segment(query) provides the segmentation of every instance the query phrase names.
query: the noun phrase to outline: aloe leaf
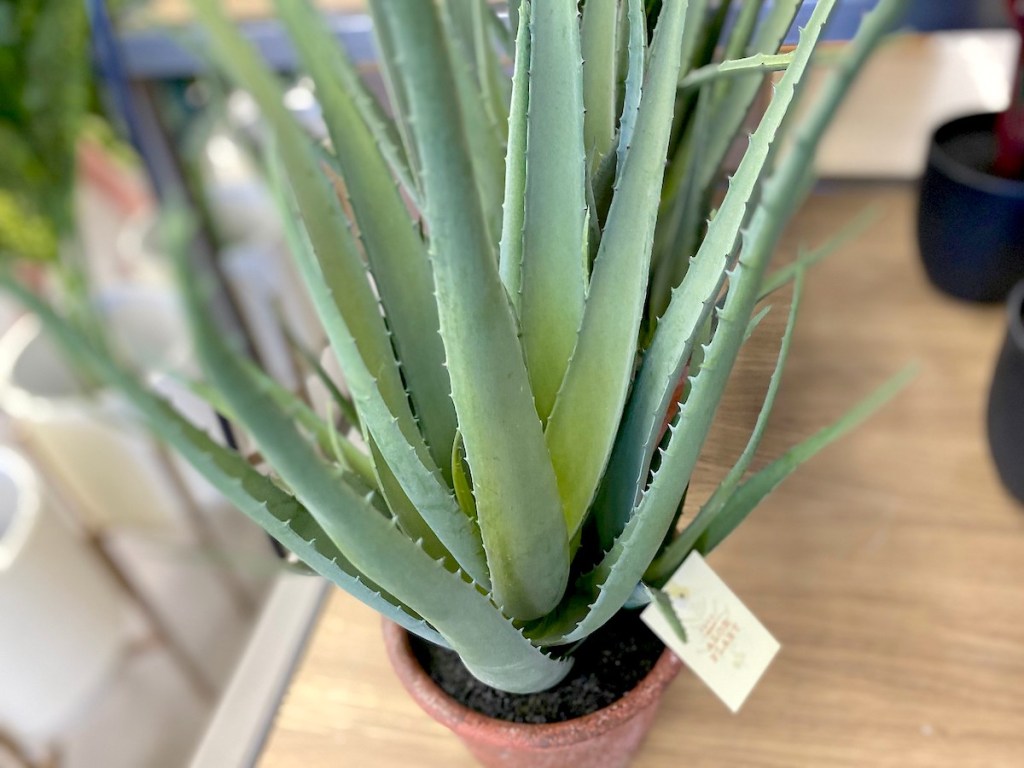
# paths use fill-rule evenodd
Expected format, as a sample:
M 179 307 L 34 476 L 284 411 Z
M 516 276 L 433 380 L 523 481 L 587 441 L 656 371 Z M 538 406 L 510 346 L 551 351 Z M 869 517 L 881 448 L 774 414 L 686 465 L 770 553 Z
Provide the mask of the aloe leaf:
M 906 7 L 906 0 L 884 0 L 866 16 L 856 37 L 844 53 L 815 104 L 809 110 L 795 140 L 793 150 L 786 156 L 768 184 L 751 222 L 744 250 L 730 277 L 730 288 L 705 365 L 690 386 L 691 393 L 674 424 L 669 427 L 670 439 L 657 471 L 626 526 L 597 567 L 577 581 L 557 609 L 543 621 L 528 628 L 529 636 L 537 643 L 558 644 L 576 641 L 603 625 L 629 599 L 667 532 L 691 474 L 742 338 L 745 323 L 740 323 L 754 305 L 764 268 L 786 219 L 792 190 L 806 174 L 812 153 L 848 87 L 883 34 L 891 28 Z M 811 34 L 816 20 L 813 15 L 804 36 Z
M 286 328 L 285 333 L 290 346 L 326 389 L 331 399 L 339 409 L 344 419 L 355 428 L 360 429 L 360 422 L 358 414 L 353 403 L 340 389 L 338 385 L 324 367 L 316 354 L 292 333 Z M 291 237 L 286 237 L 289 243 L 293 242 Z M 289 226 L 294 226 L 293 222 L 289 221 Z
M 695 546 L 703 554 L 708 553 L 721 543 L 749 514 L 756 506 L 796 469 L 823 449 L 859 425 L 901 391 L 917 373 L 916 366 L 909 366 L 851 409 L 834 423 L 787 451 L 784 455 L 761 470 L 744 482 L 724 501 L 719 513 L 715 515 Z
M 502 126 L 496 122 L 471 64 L 477 51 L 471 26 L 472 16 L 466 13 L 465 4 L 446 0 L 441 5 L 442 27 L 449 53 L 448 59 L 458 98 L 459 114 L 463 124 L 463 134 L 466 138 L 474 182 L 485 222 L 489 252 L 497 259 L 497 247 L 501 230 L 500 207 L 504 186 L 502 150 L 505 139 Z M 490 59 L 494 51 L 489 51 Z
M 368 441 L 372 441 L 389 466 L 389 471 L 401 484 L 404 493 L 455 559 L 472 578 L 483 585 L 490 584 L 479 534 L 466 519 L 430 456 L 415 425 L 411 425 L 407 402 L 402 398 L 396 404 L 404 418 L 396 418 L 383 395 L 379 379 L 372 374 L 359 350 L 317 261 L 304 232 L 297 232 L 297 238 L 291 244 L 296 263 L 332 346 L 346 375 Z M 294 199 L 286 188 L 275 163 L 270 162 L 272 186 L 284 205 L 298 215 Z
M 768 305 L 759 310 L 750 320 L 747 325 L 744 335 L 744 343 L 749 340 L 753 334 L 760 325 L 763 320 L 769 313 L 772 307 Z
M 472 493 L 472 485 L 465 459 L 465 454 L 461 436 L 457 434 L 452 456 L 452 474 L 455 493 L 460 506 L 465 514 L 472 519 L 476 519 L 477 515 L 475 500 Z
M 659 185 L 651 182 L 663 175 L 679 62 L 679 43 L 686 6 L 685 0 L 678 0 L 664 7 L 654 35 L 649 73 L 630 149 L 615 191 L 594 269 L 579 339 L 545 434 L 558 481 L 568 528 L 573 536 L 580 528 L 608 458 L 630 382 L 645 297 L 649 261 L 659 199 Z
M 197 0 L 196 9 L 213 41 L 212 54 L 221 60 L 226 71 L 252 93 L 273 131 L 281 168 L 272 155 L 268 170 L 280 206 L 305 223 L 304 231 L 293 230 L 294 257 L 353 393 L 364 428 L 371 434 L 408 496 L 456 560 L 476 580 L 485 586 L 488 582 L 482 547 L 433 461 L 414 420 L 394 357 L 390 339 L 353 237 L 333 186 L 323 173 L 311 144 L 281 104 L 279 85 L 248 44 L 211 0 Z M 282 167 L 287 172 L 291 193 L 282 177 Z
M 311 434 L 326 455 L 337 453 L 344 466 L 356 472 L 361 479 L 372 488 L 376 488 L 376 481 L 373 466 L 368 456 L 343 436 L 336 434 L 336 430 L 322 419 L 318 414 L 297 396 L 258 368 L 254 364 L 243 362 L 249 374 L 260 389 L 303 428 Z M 230 419 L 238 420 L 230 409 L 224 414 Z M 221 400 L 226 407 L 228 402 L 221 396 Z
M 803 288 L 803 271 L 798 271 L 786 327 L 782 337 L 775 367 L 771 376 L 764 400 L 747 444 L 738 459 L 694 519 L 678 537 L 674 538 L 645 573 L 645 579 L 656 584 L 663 583 L 683 561 L 707 526 L 719 513 L 729 497 L 743 478 L 759 446 L 772 411 L 777 393 L 781 383 L 783 369 L 787 360 Z
M 143 388 L 132 375 L 122 370 L 38 298 L 4 275 L 0 281 L 22 304 L 40 318 L 48 333 L 68 354 L 90 367 L 98 378 L 125 395 L 159 437 L 172 446 L 233 504 L 321 575 L 407 629 L 431 641 L 448 646 L 443 637 L 413 612 L 370 581 L 348 562 L 303 505 L 253 468 L 239 455 L 219 445 L 177 413 L 166 401 Z
M 211 39 L 210 52 L 232 79 L 252 94 L 273 132 L 277 151 L 298 205 L 288 213 L 304 223 L 305 234 L 319 264 L 320 277 L 356 342 L 359 352 L 378 379 L 377 383 L 385 400 L 408 431 L 416 430 L 378 303 L 371 289 L 360 254 L 333 186 L 322 171 L 311 143 L 283 106 L 280 85 L 251 47 L 223 14 L 215 0 L 196 0 L 195 8 Z M 281 170 L 271 163 L 270 172 Z
M 800 253 L 794 261 L 766 275 L 761 287 L 758 301 L 762 300 L 795 278 L 797 274 L 833 254 L 860 235 L 879 218 L 880 211 L 874 206 L 870 206 L 855 217 L 824 243 L 812 250 Z
M 693 348 L 694 333 L 707 316 L 723 282 L 726 268 L 748 213 L 748 204 L 758 188 L 778 131 L 801 84 L 813 51 L 836 0 L 821 0 L 817 5 L 795 51 L 794 61 L 778 85 L 775 95 L 755 133 L 717 213 L 680 286 L 674 290 L 667 311 L 658 324 L 653 341 L 640 368 L 615 446 L 602 491 L 602 503 L 597 511 L 602 543 L 607 546 L 621 531 L 641 494 L 658 440 L 662 421 L 669 405 L 668 399 L 675 388 Z
M 414 207 L 418 210 L 421 206 L 418 189 L 395 123 L 382 110 L 375 97 L 370 93 L 358 72 L 342 49 L 331 36 L 327 24 L 309 5 L 307 0 L 276 0 L 282 18 L 302 45 L 295 45 L 300 57 L 317 57 L 319 62 L 316 73 L 310 68 L 316 82 L 318 101 L 325 107 L 320 89 L 328 83 L 332 89 L 341 89 L 349 96 L 364 126 L 372 135 L 377 148 Z M 327 116 L 328 121 L 335 119 Z
M 617 49 L 618 0 L 588 0 L 583 7 L 581 34 L 581 48 L 583 60 L 583 90 L 586 109 L 584 124 L 584 145 L 590 159 L 589 166 L 591 172 L 595 171 L 600 160 L 610 152 L 614 144 L 616 125 L 617 103 L 616 95 L 617 71 L 617 59 L 612 53 Z
M 645 75 L 645 65 L 647 53 L 647 26 L 643 10 L 642 0 L 627 0 L 628 52 L 628 65 L 624 93 L 624 99 L 620 121 L 617 148 L 617 167 L 620 173 L 624 167 L 626 155 L 631 143 L 642 94 L 642 86 Z
M 711 122 L 713 129 L 702 161 L 697 168 L 699 188 L 707 189 L 713 184 L 720 167 L 762 85 L 761 78 L 737 78 L 726 83 L 724 88 L 717 89 Z M 751 55 L 758 53 L 776 54 L 804 0 L 775 0 L 765 20 L 761 23 L 747 52 Z
M 741 57 L 745 52 L 753 34 L 765 0 L 746 0 L 741 5 L 735 19 L 724 50 L 723 59 L 727 60 Z
M 704 153 L 710 130 L 710 98 L 706 91 L 700 93 L 686 134 L 669 166 L 667 176 L 682 174 L 681 185 L 669 200 L 668 208 L 663 204 L 653 252 L 654 265 L 649 303 L 650 327 L 656 327 L 657 321 L 666 310 L 673 289 L 682 282 L 707 223 L 704 219 L 711 199 L 698 186 L 698 175 L 692 171 L 692 163 L 699 163 Z M 666 189 L 671 185 L 671 180 L 666 178 Z M 691 173 L 685 173 L 690 166 Z
M 425 245 L 413 225 L 404 202 L 388 170 L 386 160 L 372 132 L 361 120 L 356 98 L 339 74 L 348 63 L 319 14 L 304 0 L 276 0 L 282 18 L 292 38 L 303 43 L 296 46 L 305 67 L 312 76 L 379 295 L 418 420 L 435 464 L 446 469 L 456 426 L 437 315 L 433 294 L 433 282 Z
M 569 665 L 549 658 L 527 641 L 476 584 L 459 573 L 453 573 L 400 530 L 398 522 L 379 515 L 366 500 L 341 483 L 273 401 L 261 393 L 206 318 L 196 286 L 188 278 L 184 258 L 178 258 L 197 354 L 206 372 L 245 424 L 264 456 L 352 565 L 431 623 L 459 654 L 471 672 L 486 683 L 519 693 L 550 686 L 563 677 Z
M 478 82 L 489 122 L 496 132 L 500 144 L 505 146 L 507 139 L 509 108 L 509 85 L 502 69 L 500 60 L 490 31 L 495 28 L 493 21 L 497 18 L 494 11 L 485 0 L 475 0 L 471 7 L 472 31 Z M 508 43 L 508 32 L 499 21 L 497 27 L 501 29 L 503 45 Z
M 489 256 L 484 223 L 474 189 L 464 181 L 472 176 L 462 126 L 449 118 L 457 108 L 440 23 L 433 5 L 415 0 L 391 0 L 386 5 L 414 87 L 409 88 L 411 115 L 423 164 L 427 220 L 438 305 L 455 406 L 473 480 L 477 512 L 496 602 L 511 616 L 525 620 L 545 613 L 558 602 L 568 577 L 568 543 L 553 470 L 545 447 L 541 425 L 533 404 L 515 322 L 493 259 Z
M 408 123 L 408 97 L 400 63 L 401 55 L 394 42 L 388 19 L 381 13 L 380 6 L 388 0 L 368 0 L 367 5 L 373 18 L 373 32 L 378 55 L 377 60 L 398 133 L 416 190 L 417 209 L 423 211 L 421 165 L 412 136 L 411 128 Z
M 530 14 L 531 36 L 527 128 L 524 225 L 520 316 L 523 344 L 537 411 L 545 422 L 552 408 L 576 342 L 587 290 L 587 276 L 580 258 L 586 233 L 584 115 L 581 46 L 576 3 L 571 0 L 551 0 L 533 3 Z
M 456 570 L 457 561 L 436 535 L 407 495 L 374 441 L 372 437 L 368 440 L 375 474 L 374 482 L 386 502 L 389 515 L 393 516 L 402 531 L 409 539 L 419 542 L 423 549 L 432 559 L 444 562 L 448 570 Z
M 521 309 L 521 290 L 526 160 L 527 117 L 529 100 L 530 24 L 530 0 L 524 0 L 518 14 L 519 24 L 516 36 L 514 66 L 506 158 L 504 197 L 501 236 L 499 248 L 499 263 L 500 277 L 518 319 Z
M 742 76 L 754 74 L 761 76 L 768 73 L 785 70 L 794 57 L 789 53 L 771 54 L 758 53 L 748 57 L 726 60 L 718 63 L 710 64 L 690 72 L 679 82 L 679 89 L 683 91 L 698 88 L 714 81 L 731 77 Z

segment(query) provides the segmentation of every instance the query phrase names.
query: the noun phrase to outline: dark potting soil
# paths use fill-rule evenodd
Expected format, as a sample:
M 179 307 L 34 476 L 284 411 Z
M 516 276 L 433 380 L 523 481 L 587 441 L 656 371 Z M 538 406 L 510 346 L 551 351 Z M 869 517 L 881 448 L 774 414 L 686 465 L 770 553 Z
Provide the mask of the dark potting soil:
M 487 716 L 519 723 L 543 723 L 558 722 L 586 715 L 609 705 L 634 688 L 653 667 L 664 648 L 660 640 L 639 620 L 637 611 L 622 611 L 572 652 L 575 662 L 568 676 L 554 688 L 534 694 L 512 694 L 492 688 L 473 677 L 453 651 L 436 646 L 411 635 L 413 653 L 432 679 L 448 694 L 465 706 Z

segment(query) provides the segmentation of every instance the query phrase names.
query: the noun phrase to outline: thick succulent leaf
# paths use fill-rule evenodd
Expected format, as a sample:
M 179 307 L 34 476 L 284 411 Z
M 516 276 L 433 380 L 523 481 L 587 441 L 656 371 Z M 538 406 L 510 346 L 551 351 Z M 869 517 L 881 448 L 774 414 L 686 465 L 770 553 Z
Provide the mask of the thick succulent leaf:
M 708 553 L 721 543 L 749 514 L 756 506 L 796 469 L 824 448 L 862 423 L 903 389 L 917 373 L 916 366 L 910 366 L 898 374 L 869 396 L 855 406 L 837 421 L 788 451 L 784 455 L 761 470 L 740 485 L 725 501 L 718 514 L 711 520 L 695 547 L 703 554 Z
M 654 559 L 686 487 L 744 333 L 747 318 L 756 301 L 764 269 L 785 222 L 790 203 L 790 191 L 804 177 L 815 147 L 854 77 L 883 34 L 893 27 L 906 7 L 906 0 L 884 0 L 866 16 L 856 37 L 845 52 L 819 98 L 809 110 L 795 140 L 793 151 L 786 155 L 767 186 L 744 241 L 744 251 L 730 277 L 730 290 L 719 316 L 718 327 L 700 371 L 690 387 L 690 395 L 670 429 L 671 437 L 652 482 L 620 535 L 599 565 L 579 580 L 556 611 L 528 630 L 533 641 L 549 645 L 571 642 L 583 638 L 604 624 L 631 597 L 647 566 Z M 810 34 L 815 22 L 814 16 L 805 34 Z
M 281 168 L 272 156 L 269 166 L 271 181 L 282 206 L 305 224 L 304 231 L 292 230 L 295 259 L 353 393 L 364 429 L 370 433 L 404 490 L 442 542 L 471 577 L 486 585 L 487 574 L 480 543 L 431 458 L 414 419 L 394 357 L 388 332 L 367 278 L 364 266 L 334 188 L 323 173 L 312 145 L 282 105 L 280 89 L 273 76 L 212 0 L 197 0 L 196 8 L 214 44 L 211 52 L 228 73 L 253 95 L 273 131 Z M 282 168 L 287 175 L 291 193 L 282 179 Z
M 626 0 L 627 4 L 628 52 L 627 59 L 628 63 L 624 89 L 624 97 L 621 115 L 619 122 L 617 148 L 617 167 L 620 174 L 624 168 L 625 158 L 631 144 L 641 99 L 647 53 L 647 24 L 644 13 L 642 0 Z
M 568 528 L 572 536 L 580 529 L 610 453 L 630 381 L 646 290 L 650 254 L 661 186 L 653 182 L 663 174 L 679 64 L 679 43 L 687 0 L 677 0 L 664 6 L 653 40 L 649 74 L 639 112 L 633 140 L 615 190 L 595 264 L 578 342 L 545 434 L 557 476 Z
M 704 153 L 710 131 L 710 97 L 708 91 L 701 91 L 698 96 L 694 112 L 686 134 L 669 165 L 667 176 L 678 175 L 683 179 L 672 197 L 663 197 L 670 203 L 662 206 L 652 257 L 654 262 L 648 310 L 650 327 L 656 328 L 658 320 L 665 312 L 673 289 L 681 283 L 706 229 L 706 218 L 711 199 L 698 185 L 698 174 L 685 171 L 692 163 L 699 163 Z M 671 178 L 666 178 L 666 190 L 672 183 Z
M 461 512 L 454 497 L 431 459 L 415 425 L 410 425 L 411 417 L 404 396 L 394 405 L 403 418 L 397 417 L 384 397 L 379 378 L 373 375 L 358 347 L 339 306 L 345 306 L 346 294 L 334 295 L 330 282 L 326 280 L 305 232 L 295 229 L 290 243 L 293 256 L 335 353 L 345 374 L 364 428 L 364 433 L 388 464 L 388 475 L 398 480 L 404 493 L 455 559 L 472 578 L 486 586 L 489 582 L 482 545 L 477 531 Z M 299 212 L 275 162 L 269 164 L 271 185 L 282 206 L 298 217 Z
M 434 5 L 416 0 L 391 0 L 381 8 L 389 17 L 408 70 L 411 117 L 423 163 L 426 210 L 439 312 L 454 400 L 473 482 L 478 521 L 487 557 L 495 601 L 510 615 L 521 620 L 544 614 L 558 602 L 568 578 L 568 544 L 553 471 L 544 442 L 541 425 L 533 403 L 513 315 L 495 263 L 488 253 L 486 230 L 474 189 L 464 181 L 472 176 L 464 130 L 449 117 L 458 109 L 439 20 Z
M 298 424 L 312 436 L 325 455 L 338 454 L 345 467 L 352 470 L 367 484 L 372 488 L 377 488 L 373 465 L 368 456 L 345 437 L 339 434 L 300 398 L 251 363 L 243 363 L 258 386 L 286 413 Z M 235 415 L 228 410 L 224 415 L 231 420 L 235 420 Z M 225 400 L 224 405 L 229 406 Z
M 310 141 L 284 107 L 279 84 L 241 35 L 225 17 L 214 0 L 196 0 L 196 10 L 211 39 L 210 53 L 232 79 L 252 94 L 273 132 L 281 165 L 294 192 L 297 206 L 288 213 L 304 223 L 305 232 L 321 271 L 320 277 L 348 328 L 367 367 L 374 372 L 383 398 L 409 435 L 416 431 L 379 305 L 368 280 L 363 262 L 334 188 L 323 172 Z M 271 171 L 281 170 L 271 163 Z
M 5 287 L 42 321 L 47 331 L 69 356 L 77 358 L 94 373 L 95 377 L 125 395 L 157 435 L 185 458 L 234 505 L 321 575 L 395 622 L 428 640 L 447 646 L 445 639 L 412 611 L 374 584 L 349 563 L 302 504 L 252 467 L 241 456 L 217 443 L 182 417 L 163 399 L 144 389 L 133 376 L 118 367 L 38 298 L 6 276 L 0 279 Z
M 573 0 L 549 0 L 533 3 L 530 14 L 531 37 L 527 129 L 524 226 L 520 316 L 524 349 L 537 410 L 544 422 L 551 410 L 577 340 L 587 292 L 586 264 L 580 258 L 587 233 L 586 218 L 583 80 L 577 5 Z
M 184 287 L 197 355 L 209 378 L 233 408 L 268 461 L 352 565 L 427 620 L 446 639 L 474 675 L 493 686 L 515 692 L 538 690 L 556 683 L 567 672 L 568 664 L 550 659 L 526 640 L 477 585 L 459 573 L 453 573 L 400 530 L 397 521 L 380 516 L 370 504 L 338 479 L 297 430 L 287 415 L 259 390 L 207 320 L 194 282 L 189 280 L 181 258 Z
M 456 570 L 457 562 L 429 526 L 404 490 L 384 458 L 372 437 L 368 441 L 372 459 L 372 465 L 375 471 L 375 484 L 384 498 L 389 513 L 395 520 L 404 534 L 409 538 L 420 543 L 426 553 L 436 560 L 443 561 L 449 570 Z
M 318 356 L 307 346 L 286 328 L 285 332 L 289 344 L 295 355 L 302 361 L 321 383 L 347 423 L 360 430 L 360 421 L 354 404 L 349 397 L 343 393 L 331 375 L 327 372 Z M 298 235 L 294 231 L 291 235 L 285 234 L 288 244 L 298 239 Z M 286 228 L 294 229 L 296 223 L 291 221 L 289 215 Z
M 707 148 L 700 164 L 696 165 L 700 189 L 707 189 L 714 183 L 722 163 L 762 85 L 761 78 L 750 77 L 733 79 L 716 90 L 711 121 L 713 128 Z M 757 53 L 776 54 L 804 0 L 775 0 L 767 16 L 758 28 L 746 53 L 750 56 Z
M 374 95 L 370 93 L 358 72 L 342 49 L 329 34 L 327 25 L 308 5 L 308 0 L 277 0 L 279 13 L 296 38 L 303 43 L 295 47 L 301 57 L 316 56 L 320 58 L 319 76 L 310 69 L 315 78 L 318 91 L 324 82 L 329 82 L 333 88 L 341 88 L 349 95 L 365 128 L 369 130 L 388 167 L 416 209 L 421 207 L 418 189 L 394 121 L 384 113 Z M 330 43 L 331 51 L 324 53 L 324 37 Z
M 423 210 L 422 191 L 421 166 L 412 137 L 412 132 L 408 122 L 408 96 L 402 72 L 400 51 L 396 47 L 389 21 L 381 12 L 381 6 L 386 4 L 389 0 L 368 0 L 367 4 L 373 19 L 373 31 L 378 55 L 377 60 L 395 123 L 417 192 L 418 209 Z
M 449 53 L 449 59 L 458 97 L 459 114 L 463 124 L 463 132 L 467 142 L 473 177 L 485 222 L 489 251 L 497 260 L 497 246 L 501 230 L 501 204 L 504 181 L 504 167 L 502 155 L 505 127 L 497 122 L 477 77 L 473 62 L 478 52 L 472 26 L 472 9 L 468 14 L 465 2 L 446 0 L 441 3 L 443 28 Z M 495 57 L 492 49 L 487 52 L 490 59 Z
M 503 47 L 507 46 L 511 41 L 508 30 L 498 18 L 494 9 L 484 0 L 474 0 L 471 10 L 473 45 L 475 51 L 476 73 L 489 121 L 496 132 L 501 145 L 505 145 L 507 140 L 510 94 L 510 83 L 503 70 L 502 63 L 494 44 L 492 33 L 496 31 Z
M 764 0 L 747 0 L 742 3 L 734 21 L 726 43 L 723 58 L 727 60 L 741 57 L 746 51 L 764 4 Z
M 795 52 L 794 61 L 778 85 L 775 95 L 755 133 L 717 213 L 680 286 L 674 290 L 667 311 L 658 324 L 653 341 L 641 365 L 617 440 L 601 494 L 601 504 L 596 513 L 602 542 L 606 546 L 619 534 L 633 510 L 643 488 L 670 397 L 692 352 L 694 333 L 707 316 L 722 284 L 729 258 L 735 248 L 748 213 L 748 204 L 759 186 L 778 131 L 801 84 L 815 45 L 837 0 L 824 0 L 818 3 Z
M 618 0 L 589 0 L 584 4 L 581 32 L 581 48 L 583 60 L 583 90 L 586 109 L 584 128 L 584 145 L 590 161 L 589 166 L 591 172 L 595 171 L 600 160 L 611 151 L 615 139 L 617 106 L 616 92 L 617 76 L 617 58 L 612 54 L 617 48 L 617 32 L 619 4 Z
M 446 470 L 456 426 L 433 293 L 433 282 L 425 245 L 388 170 L 387 161 L 374 134 L 361 119 L 357 96 L 342 74 L 350 65 L 318 13 L 304 0 L 277 0 L 281 15 L 296 46 L 304 66 L 312 76 L 369 263 L 415 411 L 435 465 Z
M 707 65 L 689 73 L 680 81 L 679 89 L 683 91 L 700 87 L 716 80 L 747 75 L 762 75 L 772 72 L 783 71 L 793 59 L 792 51 L 787 53 L 771 54 L 758 53 L 748 57 L 725 60 L 721 62 Z
M 530 0 L 524 0 L 518 14 L 519 24 L 516 36 L 515 55 L 506 157 L 504 198 L 499 257 L 500 277 L 518 319 L 521 308 L 521 292 L 523 233 L 525 206 L 524 202 L 525 190 L 527 122 L 529 95 L 530 29 Z
M 476 519 L 477 515 L 475 500 L 473 496 L 471 479 L 466 464 L 464 448 L 462 442 L 461 435 L 457 434 L 452 455 L 452 473 L 454 490 L 460 506 L 465 514 L 472 519 Z
M 766 394 L 748 442 L 738 459 L 694 519 L 678 537 L 674 538 L 645 573 L 644 579 L 654 584 L 662 584 L 682 562 L 711 521 L 717 516 L 744 476 L 758 449 L 772 411 L 789 351 L 797 317 L 803 285 L 803 271 L 798 271 L 786 327 L 782 337 L 775 367 L 771 376 Z

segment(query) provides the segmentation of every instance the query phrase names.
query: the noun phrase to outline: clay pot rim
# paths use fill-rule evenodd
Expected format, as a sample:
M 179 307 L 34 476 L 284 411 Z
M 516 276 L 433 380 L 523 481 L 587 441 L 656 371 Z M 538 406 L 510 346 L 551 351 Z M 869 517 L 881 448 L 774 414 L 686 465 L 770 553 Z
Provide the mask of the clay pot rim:
M 946 148 L 951 139 L 970 134 L 993 134 L 997 113 L 989 112 L 964 115 L 946 122 L 937 127 L 932 135 L 929 147 L 928 165 L 960 185 L 1003 199 L 1024 200 L 1024 181 L 1009 179 L 987 173 L 971 165 L 965 164 L 951 155 Z
M 630 720 L 659 699 L 664 689 L 678 674 L 682 666 L 680 659 L 666 647 L 649 674 L 634 688 L 610 705 L 587 715 L 556 723 L 536 724 L 518 723 L 485 716 L 459 703 L 440 688 L 424 670 L 412 653 L 408 631 L 384 618 L 383 629 L 386 650 L 398 677 L 413 699 L 434 719 L 460 736 L 471 734 L 474 740 L 520 748 L 559 748 L 586 741 L 595 734 L 610 730 Z

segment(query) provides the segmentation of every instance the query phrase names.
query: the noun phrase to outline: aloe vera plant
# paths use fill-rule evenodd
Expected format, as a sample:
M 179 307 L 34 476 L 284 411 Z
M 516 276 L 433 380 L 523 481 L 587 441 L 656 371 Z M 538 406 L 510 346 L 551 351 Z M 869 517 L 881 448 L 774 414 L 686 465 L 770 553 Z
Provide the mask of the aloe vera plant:
M 775 397 L 796 315 L 796 298 L 760 417 L 744 453 L 703 508 L 679 526 L 681 504 L 734 362 L 753 325 L 763 292 L 794 278 L 797 298 L 812 252 L 782 273 L 767 270 L 782 228 L 808 185 L 813 150 L 857 70 L 901 12 L 901 0 L 883 0 L 837 60 L 827 85 L 797 125 L 791 116 L 836 0 L 819 0 L 793 51 L 778 51 L 801 2 L 744 3 L 730 26 L 722 6 L 703 0 L 585 0 L 521 0 L 508 30 L 483 0 L 370 0 L 389 105 L 376 103 L 307 0 L 277 0 L 278 10 L 314 83 L 330 135 L 329 147 L 314 144 L 284 108 L 279 83 L 212 0 L 195 0 L 217 66 L 258 101 L 272 137 L 266 163 L 286 217 L 292 249 L 351 393 L 349 434 L 244 361 L 207 320 L 201 288 L 181 260 L 197 349 L 217 406 L 251 437 L 266 464 L 262 472 L 185 422 L 26 291 L 7 281 L 94 374 L 124 390 L 153 427 L 238 506 L 315 570 L 414 633 L 457 651 L 473 675 L 499 689 L 527 693 L 555 685 L 572 663 L 559 649 L 589 636 L 623 607 L 645 601 L 693 549 L 709 552 L 798 464 L 860 421 L 901 386 L 907 375 L 896 377 L 843 418 L 754 475 L 747 475 Z M 726 153 L 768 71 L 780 72 L 771 98 L 728 185 L 721 186 Z M 503 52 L 515 60 L 511 79 L 504 74 Z

